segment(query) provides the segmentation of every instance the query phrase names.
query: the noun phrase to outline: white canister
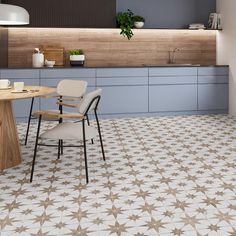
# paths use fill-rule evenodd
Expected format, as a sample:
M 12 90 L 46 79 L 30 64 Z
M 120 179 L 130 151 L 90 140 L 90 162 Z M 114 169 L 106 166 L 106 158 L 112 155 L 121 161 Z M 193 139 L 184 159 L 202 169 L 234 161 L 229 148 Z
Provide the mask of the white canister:
M 42 53 L 35 53 L 34 55 L 33 53 L 32 60 L 32 66 L 35 68 L 39 68 L 44 66 L 44 54 Z

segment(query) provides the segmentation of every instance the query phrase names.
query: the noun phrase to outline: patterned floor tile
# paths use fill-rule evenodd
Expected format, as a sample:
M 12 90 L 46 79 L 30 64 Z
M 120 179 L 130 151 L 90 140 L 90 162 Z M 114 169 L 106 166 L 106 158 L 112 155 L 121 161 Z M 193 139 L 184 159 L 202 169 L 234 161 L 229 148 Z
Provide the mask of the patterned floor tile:
M 204 116 L 160 117 L 101 120 L 102 130 L 107 161 L 103 162 L 98 139 L 92 144 L 88 143 L 88 160 L 90 183 L 86 186 L 84 167 L 83 152 L 81 148 L 65 148 L 61 159 L 57 160 L 57 148 L 41 147 L 38 153 L 33 184 L 29 182 L 29 177 L 35 138 L 36 123 L 32 124 L 28 146 L 22 146 L 23 160 L 21 165 L 4 171 L 0 176 L 0 236 L 15 236 L 81 235 L 102 236 L 110 235 L 125 236 L 177 235 L 198 236 L 214 235 L 231 236 L 236 236 L 236 118 L 226 115 Z M 24 122 L 18 125 L 21 142 L 23 142 L 26 126 Z M 43 130 L 48 129 L 53 124 L 44 122 Z

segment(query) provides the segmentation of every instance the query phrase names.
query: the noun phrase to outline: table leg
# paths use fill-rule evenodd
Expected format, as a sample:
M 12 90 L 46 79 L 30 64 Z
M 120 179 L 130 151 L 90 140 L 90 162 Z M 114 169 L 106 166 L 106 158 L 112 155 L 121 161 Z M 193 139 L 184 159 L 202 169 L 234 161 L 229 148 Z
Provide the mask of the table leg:
M 8 101 L 0 101 L 0 171 L 4 171 L 3 170 L 8 168 L 13 167 L 21 163 L 21 150 L 18 136 L 16 124 L 12 108 L 12 102 L 7 100 Z

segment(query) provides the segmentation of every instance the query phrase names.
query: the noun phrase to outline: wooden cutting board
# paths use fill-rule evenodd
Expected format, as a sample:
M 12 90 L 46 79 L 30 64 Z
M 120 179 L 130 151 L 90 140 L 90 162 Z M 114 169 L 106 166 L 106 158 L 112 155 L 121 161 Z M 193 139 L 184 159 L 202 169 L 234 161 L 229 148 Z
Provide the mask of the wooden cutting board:
M 44 56 L 45 60 L 55 61 L 55 66 L 64 66 L 65 61 L 64 56 L 64 48 L 62 47 L 42 47 L 42 49 L 40 49 L 44 52 Z

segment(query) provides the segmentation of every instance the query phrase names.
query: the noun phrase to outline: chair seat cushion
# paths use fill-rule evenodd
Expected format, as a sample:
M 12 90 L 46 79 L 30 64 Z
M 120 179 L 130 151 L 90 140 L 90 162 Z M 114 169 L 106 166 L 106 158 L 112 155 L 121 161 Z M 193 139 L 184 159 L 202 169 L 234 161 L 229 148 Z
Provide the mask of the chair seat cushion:
M 77 123 L 64 122 L 55 126 L 54 128 L 48 130 L 40 135 L 40 138 L 45 139 L 49 139 L 60 140 L 58 139 L 67 140 L 83 140 L 83 135 L 82 124 L 81 122 Z M 89 139 L 91 139 L 95 137 L 97 133 L 97 129 L 93 127 L 85 125 L 85 132 L 86 140 Z

